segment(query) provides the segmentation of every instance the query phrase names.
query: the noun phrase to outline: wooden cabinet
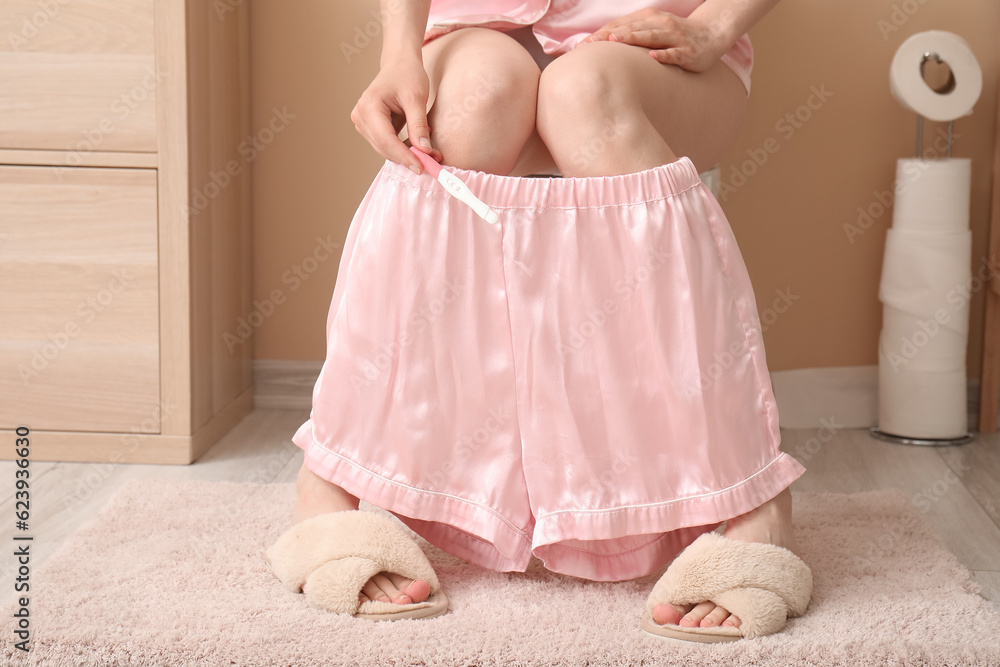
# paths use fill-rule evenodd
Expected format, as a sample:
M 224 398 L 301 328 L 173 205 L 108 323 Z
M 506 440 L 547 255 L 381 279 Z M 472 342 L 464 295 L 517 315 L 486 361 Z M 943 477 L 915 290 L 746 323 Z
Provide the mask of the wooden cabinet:
M 33 149 L 157 152 L 156 119 L 157 88 L 166 70 L 156 68 L 155 37 L 155 9 L 153 0 L 4 0 L 0 5 L 0 30 L 6 38 L 0 46 L 0 119 L 0 146 Z
M 132 424 L 140 424 L 159 401 L 159 346 L 156 170 L 148 169 L 73 168 L 59 180 L 47 166 L 0 166 L 0 220 L 6 221 L 0 249 L 0 311 L 5 314 L 0 330 L 0 357 L 3 361 L 0 390 L 7 399 L 0 404 L 0 424 L 8 428 L 23 422 L 34 429 L 105 431 L 127 431 Z
M 13 429 L 22 424 L 31 428 L 33 460 L 188 463 L 196 459 L 252 409 L 251 363 L 253 343 L 236 335 L 239 318 L 251 312 L 250 271 L 249 164 L 238 145 L 252 134 L 249 127 L 246 6 L 237 0 L 3 0 L 0 9 L 0 107 L 0 442 L 13 443 Z M 0 447 L 1 458 L 12 458 L 13 447 Z

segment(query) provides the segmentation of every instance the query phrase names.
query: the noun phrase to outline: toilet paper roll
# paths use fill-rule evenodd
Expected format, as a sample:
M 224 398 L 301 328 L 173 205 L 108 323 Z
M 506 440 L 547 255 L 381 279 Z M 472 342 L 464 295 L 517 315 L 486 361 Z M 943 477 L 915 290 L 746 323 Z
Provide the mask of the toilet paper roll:
M 893 95 L 907 108 L 929 119 L 937 121 L 949 121 L 970 114 L 982 91 L 982 73 L 977 60 L 966 42 L 956 34 L 945 31 L 932 30 L 915 34 L 906 39 L 897 50 L 890 67 L 890 88 Z M 946 93 L 939 93 L 929 87 L 922 77 L 921 66 L 922 57 L 927 52 L 936 53 L 950 68 L 954 77 L 954 87 Z
M 878 297 L 885 307 L 891 307 L 912 318 L 915 324 L 927 319 L 943 322 L 941 326 L 956 332 L 965 338 L 968 332 L 969 299 L 965 296 L 971 276 L 972 232 L 938 234 L 931 232 L 912 232 L 894 229 L 888 229 Z
M 883 308 L 882 328 L 879 340 L 879 347 L 893 368 L 904 368 L 914 371 L 938 373 L 964 370 L 967 335 L 942 325 L 938 319 L 930 318 L 915 321 L 913 317 L 887 306 Z M 950 316 L 967 319 L 967 312 Z
M 892 227 L 887 232 L 879 295 L 883 308 L 883 321 L 879 339 L 879 429 L 886 433 L 913 438 L 946 439 L 962 437 L 967 433 L 966 358 L 970 309 L 968 291 L 971 269 L 972 236 L 969 227 L 971 161 L 965 158 L 941 160 L 906 159 L 897 161 L 897 180 Z
M 966 232 L 969 228 L 969 220 L 971 185 L 971 158 L 924 159 L 911 158 L 897 160 L 892 229 L 931 232 Z
M 721 181 L 721 167 L 717 165 L 707 170 L 699 173 L 699 177 L 717 199 L 720 197 Z
M 960 234 L 936 234 L 929 232 L 911 232 L 889 229 L 879 295 L 883 305 L 883 320 L 879 340 L 879 430 L 903 437 L 931 439 L 959 438 L 967 433 L 966 357 L 970 308 L 965 289 L 970 275 L 971 232 Z
M 880 349 L 879 362 L 879 429 L 885 433 L 912 438 L 947 439 L 964 436 L 968 430 L 967 399 L 967 383 L 965 370 L 941 373 L 929 373 L 902 368 L 895 370 L 884 360 Z

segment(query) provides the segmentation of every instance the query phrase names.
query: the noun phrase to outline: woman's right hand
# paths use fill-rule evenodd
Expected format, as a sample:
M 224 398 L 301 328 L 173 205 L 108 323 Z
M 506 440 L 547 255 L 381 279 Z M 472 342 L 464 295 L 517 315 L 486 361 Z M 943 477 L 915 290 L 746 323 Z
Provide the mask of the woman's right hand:
M 430 146 L 430 130 L 426 116 L 426 105 L 429 93 L 429 80 L 421 62 L 415 58 L 396 61 L 391 67 L 383 67 L 362 95 L 351 113 L 351 118 L 358 132 L 368 141 L 375 151 L 385 158 L 404 165 L 418 174 L 424 172 L 419 161 L 398 137 L 403 125 L 407 126 L 409 142 L 438 161 L 442 160 L 441 152 Z

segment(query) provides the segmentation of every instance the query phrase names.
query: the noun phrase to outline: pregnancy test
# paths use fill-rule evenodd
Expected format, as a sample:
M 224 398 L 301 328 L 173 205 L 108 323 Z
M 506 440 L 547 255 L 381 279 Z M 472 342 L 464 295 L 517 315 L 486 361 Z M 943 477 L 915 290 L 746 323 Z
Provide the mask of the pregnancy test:
M 483 202 L 477 198 L 463 181 L 453 174 L 445 169 L 429 155 L 411 145 L 410 150 L 415 154 L 429 174 L 436 178 L 446 191 L 471 207 L 478 215 L 489 223 L 494 224 L 499 221 L 498 215 Z

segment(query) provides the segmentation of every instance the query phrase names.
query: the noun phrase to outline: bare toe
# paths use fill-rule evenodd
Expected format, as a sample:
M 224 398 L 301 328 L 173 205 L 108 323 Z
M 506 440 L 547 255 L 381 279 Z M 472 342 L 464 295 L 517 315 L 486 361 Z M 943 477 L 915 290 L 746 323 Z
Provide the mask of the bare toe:
M 673 605 L 661 603 L 655 606 L 652 612 L 652 619 L 658 624 L 678 624 L 679 620 L 691 609 L 692 605 Z
M 362 589 L 361 593 L 366 596 L 369 600 L 376 601 L 387 602 L 391 601 L 387 594 L 378 586 L 374 577 L 367 581 Z
M 700 622 L 701 627 L 714 627 L 719 625 L 729 617 L 730 615 L 729 611 L 720 606 L 715 606 L 715 608 L 706 615 L 704 619 Z
M 721 626 L 732 627 L 740 627 L 740 619 L 735 615 L 730 615 L 726 620 L 722 622 Z
M 413 580 L 394 573 L 388 573 L 389 578 L 400 593 L 392 601 L 402 604 L 416 603 L 425 601 L 429 597 L 430 591 L 430 587 L 427 581 L 421 580 Z
M 687 627 L 696 627 L 700 626 L 701 622 L 716 606 L 713 602 L 706 601 L 699 604 L 690 611 L 680 620 L 679 625 Z
M 428 582 L 419 579 L 413 581 L 406 590 L 411 600 L 415 603 L 427 600 L 430 594 L 430 586 Z
M 401 594 L 401 593 L 387 576 L 384 575 L 388 574 L 383 572 L 375 575 L 371 578 L 384 593 L 388 597 L 388 601 L 397 602 Z

